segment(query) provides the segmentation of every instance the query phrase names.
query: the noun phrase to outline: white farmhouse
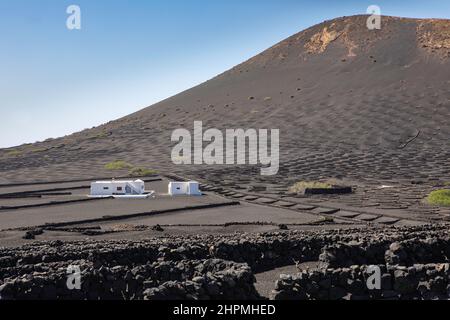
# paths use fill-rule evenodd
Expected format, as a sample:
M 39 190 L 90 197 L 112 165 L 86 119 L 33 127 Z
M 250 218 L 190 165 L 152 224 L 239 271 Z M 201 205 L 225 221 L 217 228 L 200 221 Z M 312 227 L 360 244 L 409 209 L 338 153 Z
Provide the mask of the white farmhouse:
M 94 197 L 120 196 L 143 196 L 145 193 L 145 185 L 144 181 L 140 180 L 130 181 L 119 181 L 113 180 L 111 181 L 99 181 L 91 183 L 90 195 Z
M 195 181 L 190 181 L 188 182 L 171 182 L 169 183 L 169 187 L 168 194 L 172 196 L 181 195 L 198 196 L 202 195 L 202 194 L 199 188 L 199 183 Z

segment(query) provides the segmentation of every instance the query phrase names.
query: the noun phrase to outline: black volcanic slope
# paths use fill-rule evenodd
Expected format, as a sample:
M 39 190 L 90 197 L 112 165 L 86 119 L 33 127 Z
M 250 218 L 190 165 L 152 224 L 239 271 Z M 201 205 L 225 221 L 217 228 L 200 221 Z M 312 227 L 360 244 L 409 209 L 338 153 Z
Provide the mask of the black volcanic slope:
M 203 84 L 131 115 L 102 126 L 61 138 L 7 150 L 0 150 L 0 183 L 58 180 L 117 175 L 124 173 L 104 171 L 104 164 L 114 160 L 124 160 L 136 165 L 242 188 L 263 183 L 267 186 L 284 188 L 298 180 L 328 178 L 344 178 L 363 184 L 380 183 L 386 179 L 408 184 L 413 180 L 422 180 L 426 184 L 450 179 L 450 20 L 421 20 L 384 17 L 382 30 L 370 31 L 366 28 L 366 16 L 354 16 L 328 21 L 296 34 L 259 55 Z M 280 173 L 273 177 L 261 177 L 256 167 L 212 166 L 174 166 L 170 160 L 171 146 L 170 137 L 173 130 L 182 127 L 192 130 L 194 120 L 202 120 L 205 127 L 228 128 L 280 128 Z

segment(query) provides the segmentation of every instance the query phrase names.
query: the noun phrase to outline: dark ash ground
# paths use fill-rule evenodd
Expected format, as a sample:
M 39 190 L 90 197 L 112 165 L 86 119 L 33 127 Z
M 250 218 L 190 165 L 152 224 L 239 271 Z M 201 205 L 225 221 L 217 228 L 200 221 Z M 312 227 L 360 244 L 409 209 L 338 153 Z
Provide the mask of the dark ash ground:
M 382 32 L 366 30 L 366 16 L 337 18 L 313 27 L 289 38 L 259 55 L 203 84 L 122 119 L 65 137 L 0 151 L 0 294 L 2 299 L 262 299 L 449 299 L 449 261 L 448 226 L 450 208 L 429 206 L 424 200 L 431 191 L 450 187 L 450 107 L 449 20 L 419 20 L 384 17 Z M 205 128 L 280 128 L 280 172 L 274 177 L 261 177 L 257 166 L 177 166 L 171 163 L 170 133 L 179 128 L 192 129 L 194 121 L 203 121 Z M 147 188 L 159 194 L 156 199 L 132 202 L 106 199 L 92 201 L 86 198 L 90 181 L 128 175 L 128 170 L 109 172 L 104 165 L 114 160 L 124 160 L 136 166 L 158 170 L 159 175 L 145 177 Z M 298 181 L 332 179 L 354 188 L 351 195 L 303 196 L 290 194 L 289 187 Z M 174 175 L 201 181 L 205 196 L 197 198 L 170 198 L 163 195 Z M 81 266 L 84 280 L 82 290 L 67 291 L 66 268 L 72 264 Z M 382 275 L 382 289 L 374 291 L 366 290 L 366 265 L 379 265 Z

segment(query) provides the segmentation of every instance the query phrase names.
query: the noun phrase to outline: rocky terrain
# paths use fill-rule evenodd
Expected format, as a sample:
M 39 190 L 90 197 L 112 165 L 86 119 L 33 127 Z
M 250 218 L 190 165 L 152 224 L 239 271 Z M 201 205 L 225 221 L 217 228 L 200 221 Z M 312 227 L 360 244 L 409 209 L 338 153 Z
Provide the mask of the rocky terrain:
M 410 227 L 360 230 L 338 230 L 314 232 L 281 232 L 261 234 L 238 234 L 226 236 L 178 236 L 138 241 L 119 241 L 39 242 L 21 247 L 0 250 L 0 295 L 2 299 L 156 299 L 264 299 L 255 288 L 255 275 L 264 271 L 294 263 L 301 264 L 310 261 L 319 261 L 319 268 L 312 270 L 299 268 L 297 275 L 281 275 L 277 282 L 273 279 L 273 299 L 447 299 L 449 295 L 450 268 L 448 259 L 450 252 L 448 226 Z M 378 290 L 369 290 L 366 285 L 368 275 L 365 271 L 368 265 L 378 265 L 382 271 L 382 287 Z M 77 266 L 81 269 L 81 290 L 69 290 L 67 286 L 67 266 Z

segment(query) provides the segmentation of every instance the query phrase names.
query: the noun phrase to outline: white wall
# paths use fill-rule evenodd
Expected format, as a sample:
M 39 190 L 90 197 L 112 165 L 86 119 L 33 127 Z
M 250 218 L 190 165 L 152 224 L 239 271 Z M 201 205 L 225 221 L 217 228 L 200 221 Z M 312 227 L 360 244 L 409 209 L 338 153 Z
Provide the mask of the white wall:
M 104 181 L 106 182 L 95 182 L 91 183 L 91 195 L 96 196 L 111 196 L 116 194 L 120 195 L 131 194 L 144 194 L 145 190 L 145 184 L 141 181 L 114 181 L 110 182 Z M 128 185 L 132 191 L 128 193 L 126 191 Z
M 173 196 L 180 195 L 201 195 L 201 193 L 199 189 L 198 183 L 193 181 L 189 181 L 191 182 L 170 182 L 169 185 L 169 189 L 168 193 Z

